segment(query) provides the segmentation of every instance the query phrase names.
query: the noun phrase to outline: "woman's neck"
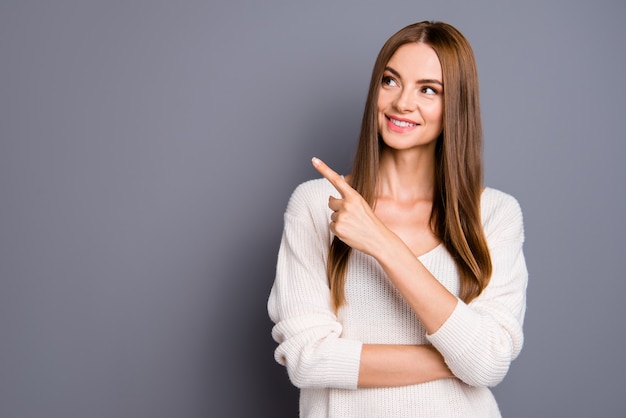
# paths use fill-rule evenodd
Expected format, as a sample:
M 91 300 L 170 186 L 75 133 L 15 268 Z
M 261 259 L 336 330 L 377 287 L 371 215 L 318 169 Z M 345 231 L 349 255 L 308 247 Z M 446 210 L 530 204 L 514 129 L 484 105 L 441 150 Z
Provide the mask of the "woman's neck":
M 391 199 L 400 201 L 433 200 L 435 177 L 435 167 L 434 146 L 423 149 L 397 150 L 386 148 L 382 150 L 380 160 L 377 198 L 382 199 Z

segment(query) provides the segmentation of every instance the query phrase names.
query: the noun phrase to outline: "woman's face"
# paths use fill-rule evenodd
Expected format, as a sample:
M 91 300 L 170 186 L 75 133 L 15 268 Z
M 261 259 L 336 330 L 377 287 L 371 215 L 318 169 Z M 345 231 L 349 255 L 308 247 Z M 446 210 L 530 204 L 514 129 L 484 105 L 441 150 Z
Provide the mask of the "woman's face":
M 381 82 L 378 99 L 378 131 L 386 145 L 394 149 L 401 150 L 433 145 L 443 129 L 443 86 L 441 65 L 435 51 L 428 45 L 421 43 L 410 43 L 399 47 L 387 64 Z

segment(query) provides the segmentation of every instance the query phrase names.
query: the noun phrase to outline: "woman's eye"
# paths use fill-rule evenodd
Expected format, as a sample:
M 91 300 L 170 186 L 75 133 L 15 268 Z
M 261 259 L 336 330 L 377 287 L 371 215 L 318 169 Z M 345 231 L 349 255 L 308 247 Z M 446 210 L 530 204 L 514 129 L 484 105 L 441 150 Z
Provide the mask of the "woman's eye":
M 383 76 L 382 80 L 382 84 L 386 86 L 394 87 L 398 85 L 397 84 L 395 80 L 392 77 L 388 76 Z
M 430 87 L 426 86 L 422 88 L 422 92 L 428 95 L 436 95 L 437 93 L 437 91 Z

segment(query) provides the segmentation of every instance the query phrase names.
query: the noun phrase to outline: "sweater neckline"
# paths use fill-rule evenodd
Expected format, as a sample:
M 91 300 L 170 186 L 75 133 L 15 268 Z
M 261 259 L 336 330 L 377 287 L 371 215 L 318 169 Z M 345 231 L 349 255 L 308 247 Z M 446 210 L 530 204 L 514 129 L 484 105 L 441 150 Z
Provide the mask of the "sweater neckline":
M 443 242 L 440 242 L 439 244 L 428 251 L 418 256 L 417 258 L 421 260 L 422 259 L 428 258 L 437 253 L 442 249 L 444 248 Z

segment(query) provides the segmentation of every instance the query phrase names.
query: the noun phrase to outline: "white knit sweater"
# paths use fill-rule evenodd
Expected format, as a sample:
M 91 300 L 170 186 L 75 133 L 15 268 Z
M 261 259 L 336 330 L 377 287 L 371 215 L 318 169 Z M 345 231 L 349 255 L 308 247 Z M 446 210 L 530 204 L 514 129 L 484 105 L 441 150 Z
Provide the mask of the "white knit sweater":
M 501 416 L 489 387 L 500 382 L 523 345 L 522 327 L 525 308 L 527 273 L 522 248 L 524 237 L 521 209 L 514 197 L 490 188 L 483 190 L 481 201 L 482 222 L 490 250 L 493 272 L 490 283 L 481 295 L 468 304 L 459 300 L 457 306 L 445 323 L 434 334 L 428 335 L 419 320 L 391 283 L 375 259 L 354 249 L 349 264 L 345 290 L 347 302 L 335 316 L 331 307 L 326 268 L 329 246 L 333 237 L 328 225 L 331 212 L 327 206 L 329 195 L 340 196 L 325 178 L 302 183 L 293 193 L 284 216 L 285 225 L 278 257 L 276 277 L 268 302 L 269 315 L 275 325 L 271 334 L 278 344 L 275 354 L 276 361 L 285 366 L 293 384 L 300 388 L 300 416 L 325 418 L 462 417 L 488 418 Z M 363 343 L 410 344 L 432 344 L 443 356 L 448 366 L 458 379 L 448 378 L 422 384 L 390 388 L 357 389 L 361 348 Z M 454 294 L 458 296 L 459 282 L 456 266 L 445 247 L 440 245 L 418 258 L 436 278 Z

